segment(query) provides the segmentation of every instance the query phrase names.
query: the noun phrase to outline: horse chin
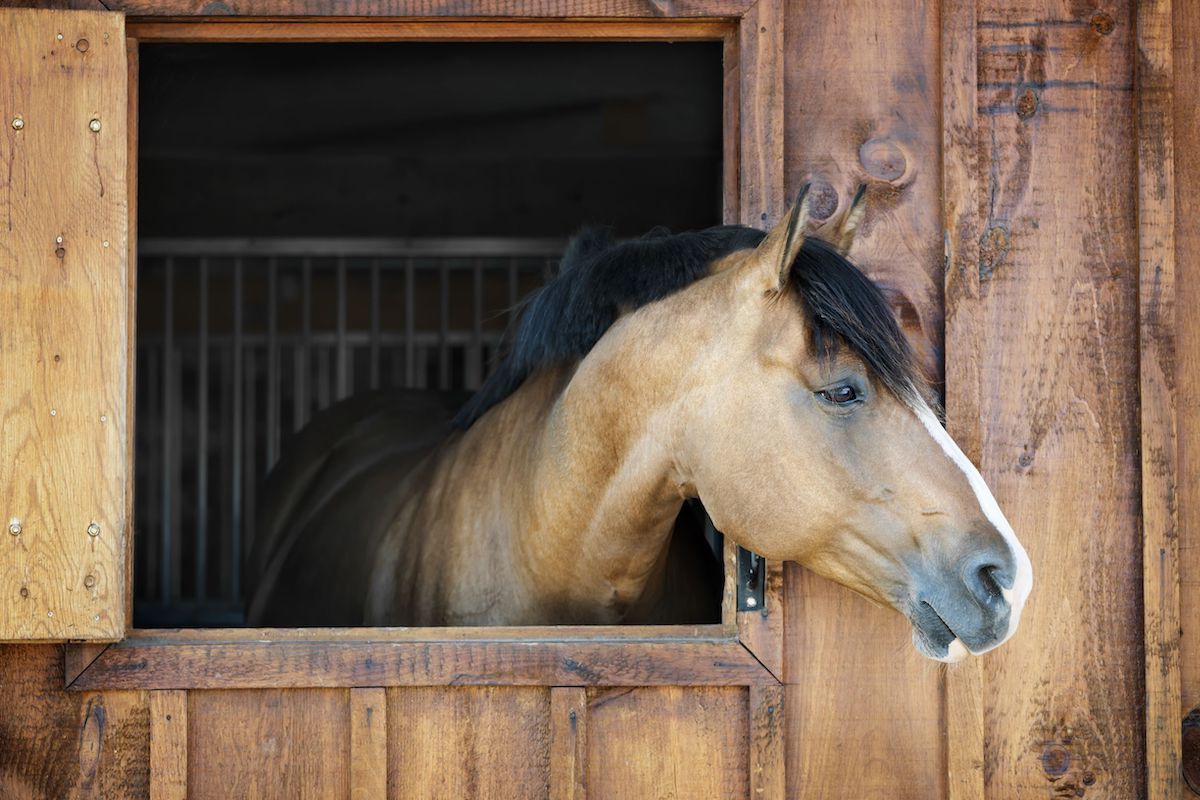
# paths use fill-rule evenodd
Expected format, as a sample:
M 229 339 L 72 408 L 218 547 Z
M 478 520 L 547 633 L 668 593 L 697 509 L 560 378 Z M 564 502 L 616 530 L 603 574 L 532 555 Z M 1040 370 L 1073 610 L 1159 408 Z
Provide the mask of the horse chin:
M 966 658 L 971 653 L 959 638 L 955 638 L 947 645 L 940 647 L 929 642 L 919 629 L 914 626 L 913 637 L 913 643 L 918 652 L 927 658 L 944 663 L 958 663 Z

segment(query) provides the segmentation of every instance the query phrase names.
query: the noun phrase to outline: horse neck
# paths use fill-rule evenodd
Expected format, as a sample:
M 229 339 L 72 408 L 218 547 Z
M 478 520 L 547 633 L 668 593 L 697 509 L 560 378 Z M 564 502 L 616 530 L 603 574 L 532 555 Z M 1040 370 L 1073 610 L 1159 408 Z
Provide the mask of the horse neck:
M 661 580 L 672 527 L 685 495 L 674 462 L 676 392 L 680 361 L 658 342 L 647 342 L 636 318 L 620 321 L 575 370 L 544 416 L 529 483 L 536 524 L 516 527 L 522 563 L 528 565 L 530 578 L 544 591 L 559 596 L 586 617 L 588 609 L 603 608 L 614 622 Z

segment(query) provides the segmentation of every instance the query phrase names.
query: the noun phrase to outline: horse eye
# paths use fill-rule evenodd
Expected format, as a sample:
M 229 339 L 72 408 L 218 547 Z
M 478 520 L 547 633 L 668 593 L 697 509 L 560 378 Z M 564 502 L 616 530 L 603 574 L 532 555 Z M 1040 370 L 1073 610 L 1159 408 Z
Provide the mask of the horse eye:
M 822 390 L 819 394 L 827 401 L 837 405 L 847 405 L 853 403 L 858 399 L 858 395 L 855 389 L 849 385 L 842 385 L 830 390 Z

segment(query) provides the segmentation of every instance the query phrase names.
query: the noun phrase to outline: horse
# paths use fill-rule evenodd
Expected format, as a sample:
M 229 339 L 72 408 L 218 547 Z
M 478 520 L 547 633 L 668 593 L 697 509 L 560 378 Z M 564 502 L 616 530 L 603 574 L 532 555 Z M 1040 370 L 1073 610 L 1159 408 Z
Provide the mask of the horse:
M 771 232 L 735 225 L 617 242 L 605 232 L 584 232 L 569 242 L 558 275 L 527 301 L 503 361 L 464 407 L 431 394 L 365 394 L 331 407 L 300 432 L 270 478 L 248 572 L 256 582 L 246 614 L 249 625 L 456 626 L 667 623 L 694 620 L 713 584 L 703 565 L 703 539 L 679 533 L 681 512 L 697 499 L 724 536 L 767 559 L 796 562 L 908 617 L 915 647 L 928 658 L 949 662 L 988 651 L 1012 637 L 1033 584 L 1030 560 L 979 473 L 943 429 L 929 388 L 881 292 L 844 254 L 862 216 L 861 190 L 831 243 L 810 235 L 806 191 Z

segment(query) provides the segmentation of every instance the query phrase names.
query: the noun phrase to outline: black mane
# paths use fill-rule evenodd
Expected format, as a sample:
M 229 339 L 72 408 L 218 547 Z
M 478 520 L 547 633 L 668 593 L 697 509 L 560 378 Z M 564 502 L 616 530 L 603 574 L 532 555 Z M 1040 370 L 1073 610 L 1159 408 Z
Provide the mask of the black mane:
M 606 229 L 588 229 L 571 240 L 561 261 L 559 274 L 525 301 L 524 310 L 508 352 L 498 368 L 455 417 L 454 426 L 464 430 L 515 391 L 530 374 L 539 368 L 582 360 L 620 315 L 680 291 L 707 274 L 710 263 L 732 252 L 756 247 L 766 234 L 746 226 L 719 226 L 670 236 L 657 230 L 639 239 L 617 242 Z M 804 243 L 791 271 L 792 284 L 810 321 L 812 340 L 823 354 L 832 355 L 840 343 L 846 343 L 885 387 L 902 399 L 911 400 L 916 392 L 917 374 L 909 347 L 880 291 L 868 278 L 827 243 L 810 237 Z

